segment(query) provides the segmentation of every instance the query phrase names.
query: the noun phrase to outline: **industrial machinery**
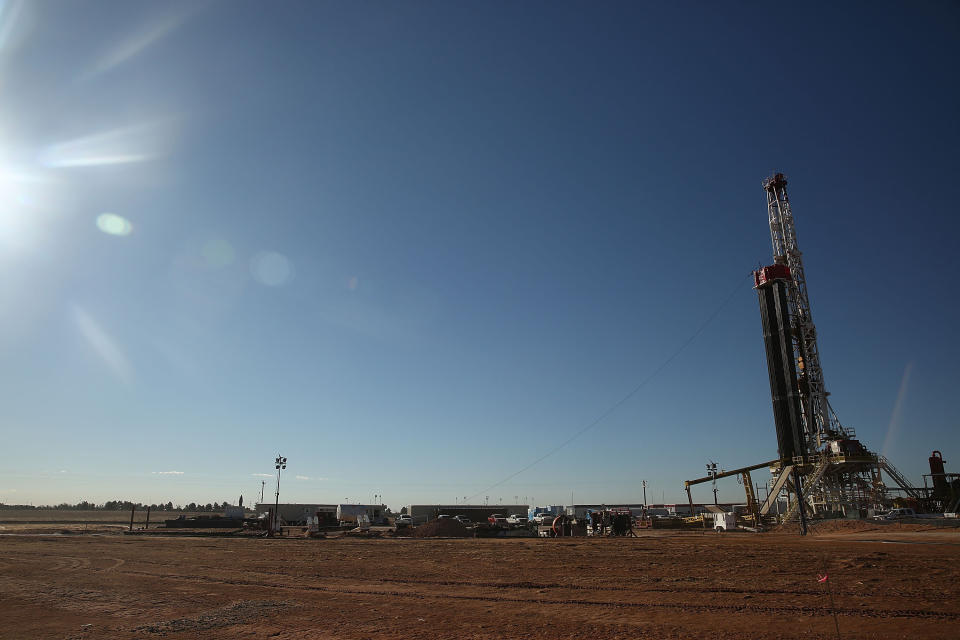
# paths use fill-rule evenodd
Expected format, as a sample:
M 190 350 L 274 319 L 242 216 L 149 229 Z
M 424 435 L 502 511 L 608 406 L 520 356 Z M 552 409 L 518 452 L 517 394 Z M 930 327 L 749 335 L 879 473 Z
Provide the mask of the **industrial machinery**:
M 885 472 L 909 499 L 922 500 L 926 493 L 923 488 L 913 487 L 884 456 L 871 452 L 858 441 L 854 430 L 842 425 L 829 403 L 819 356 L 816 327 L 813 321 L 803 263 L 786 188 L 787 180 L 781 172 L 763 180 L 775 263 L 754 271 L 754 287 L 758 293 L 778 447 L 778 460 L 731 471 L 721 475 L 743 475 L 749 511 L 759 523 L 785 492 L 789 505 L 781 521 L 799 518 L 802 532 L 806 530 L 805 515 L 839 514 L 866 517 L 870 509 L 881 509 L 888 503 L 887 490 L 880 472 Z M 759 504 L 751 489 L 749 472 L 768 465 L 773 478 L 772 486 L 764 501 Z M 690 486 L 722 477 L 714 472 L 710 476 L 686 482 L 686 487 L 691 504 Z
M 706 482 L 714 482 L 719 479 L 734 476 L 740 476 L 746 494 L 746 512 L 755 527 L 760 523 L 760 506 L 757 500 L 752 479 L 751 472 L 764 468 L 770 468 L 779 462 L 775 460 L 733 470 L 717 472 L 716 468 L 708 469 L 709 475 L 685 482 L 685 486 L 691 515 L 695 514 L 691 491 L 691 487 Z
M 803 508 L 813 513 L 839 513 L 866 516 L 868 509 L 882 508 L 886 500 L 886 488 L 880 472 L 885 471 L 901 489 L 911 497 L 921 498 L 922 490 L 911 486 L 886 458 L 871 452 L 859 442 L 853 429 L 843 426 L 830 405 L 820 362 L 816 329 L 812 316 L 806 280 L 793 217 L 786 189 L 787 180 L 781 172 L 763 180 L 775 264 L 754 271 L 754 282 L 759 298 L 780 459 L 770 467 L 774 480 L 770 495 L 760 507 L 760 515 L 765 514 L 783 490 L 788 493 L 790 505 L 784 520 L 803 516 Z
M 944 465 L 945 462 L 940 451 L 934 450 L 929 458 L 930 474 L 924 474 L 924 488 L 927 495 L 926 500 L 920 504 L 930 512 L 943 512 L 956 513 L 960 507 L 960 473 L 946 473 Z M 927 478 L 932 482 L 932 487 L 928 487 Z

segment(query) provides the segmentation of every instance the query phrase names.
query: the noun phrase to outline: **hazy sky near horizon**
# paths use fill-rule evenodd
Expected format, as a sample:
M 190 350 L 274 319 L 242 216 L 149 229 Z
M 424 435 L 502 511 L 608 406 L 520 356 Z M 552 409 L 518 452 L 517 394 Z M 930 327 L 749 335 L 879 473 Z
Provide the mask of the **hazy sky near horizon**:
M 368 501 L 380 493 L 387 504 L 521 499 L 542 503 L 640 501 L 645 478 L 650 500 L 681 501 L 683 480 L 701 475 L 710 458 L 731 469 L 777 456 L 758 307 L 747 273 L 772 258 L 761 179 L 776 169 L 787 173 L 831 404 L 869 447 L 885 453 L 917 483 L 932 449 L 942 450 L 949 471 L 960 471 L 960 440 L 955 407 L 960 352 L 953 328 L 959 310 L 952 268 L 960 226 L 952 190 L 957 182 L 959 8 L 950 2 L 774 5 L 768 3 L 70 2 L 4 0 L 0 13 L 0 502 L 221 501 L 273 492 L 273 457 L 288 456 L 280 499 L 304 502 Z M 562 450 L 493 490 L 483 492 L 590 425 L 697 335 L 631 399 Z M 742 499 L 733 479 L 721 485 L 721 499 Z

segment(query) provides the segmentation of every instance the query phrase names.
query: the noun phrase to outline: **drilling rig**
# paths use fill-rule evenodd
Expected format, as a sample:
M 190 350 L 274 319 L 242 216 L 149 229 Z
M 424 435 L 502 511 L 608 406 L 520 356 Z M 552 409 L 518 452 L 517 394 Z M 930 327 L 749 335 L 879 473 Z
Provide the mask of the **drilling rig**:
M 786 188 L 787 180 L 781 172 L 763 180 L 775 263 L 754 271 L 754 284 L 759 298 L 778 445 L 779 459 L 769 466 L 774 480 L 769 495 L 759 508 L 760 515 L 765 516 L 784 491 L 788 497 L 788 507 L 783 522 L 799 517 L 805 530 L 805 516 L 831 513 L 865 517 L 867 509 L 882 508 L 886 501 L 886 489 L 880 471 L 885 471 L 909 497 L 920 497 L 920 490 L 911 486 L 886 458 L 870 451 L 857 440 L 854 429 L 843 426 L 830 405 L 824 381 L 802 259 Z
M 763 180 L 773 251 L 773 264 L 753 271 L 754 287 L 758 294 L 778 447 L 778 459 L 684 482 L 691 513 L 695 513 L 690 487 L 727 476 L 741 476 L 745 486 L 747 507 L 754 527 L 771 521 L 774 506 L 783 523 L 799 518 L 802 533 L 806 533 L 806 518 L 831 516 L 866 517 L 870 510 L 883 509 L 890 503 L 881 470 L 897 484 L 893 489 L 918 502 L 929 500 L 929 489 L 912 486 L 888 459 L 867 449 L 858 439 L 854 430 L 842 424 L 830 404 L 825 386 L 801 253 L 786 188 L 787 180 L 781 172 Z M 772 476 L 772 484 L 762 504 L 753 490 L 750 472 L 768 466 Z M 946 478 L 941 465 L 934 468 L 935 459 L 931 457 L 931 477 Z M 786 512 L 779 509 L 779 500 L 784 493 L 787 498 Z M 960 498 L 951 493 L 945 503 L 955 499 L 960 506 Z

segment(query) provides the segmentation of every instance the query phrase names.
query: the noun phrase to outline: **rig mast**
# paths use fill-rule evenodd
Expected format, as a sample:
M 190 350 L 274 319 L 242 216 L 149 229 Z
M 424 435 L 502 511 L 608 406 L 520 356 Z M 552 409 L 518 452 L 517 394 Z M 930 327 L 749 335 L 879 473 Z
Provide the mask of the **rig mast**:
M 829 403 L 817 345 L 817 333 L 812 316 L 802 258 L 786 187 L 788 181 L 781 172 L 763 180 L 775 264 L 761 267 L 753 273 L 759 304 L 778 448 L 777 460 L 740 469 L 727 475 L 743 472 L 746 486 L 751 484 L 749 472 L 765 466 L 769 467 L 773 482 L 762 504 L 748 488 L 747 501 L 756 524 L 785 523 L 799 518 L 802 533 L 806 531 L 806 515 L 816 518 L 830 516 L 865 517 L 870 511 L 889 505 L 888 492 L 881 471 L 887 474 L 907 497 L 921 500 L 925 490 L 911 485 L 886 457 L 870 451 L 857 439 L 853 429 L 841 425 Z M 708 476 L 685 483 L 692 512 L 693 508 L 690 486 L 712 479 Z M 786 494 L 786 511 L 781 510 L 780 497 Z
M 817 344 L 817 333 L 812 316 L 802 259 L 786 187 L 788 181 L 781 172 L 763 180 L 775 263 L 754 273 L 756 289 L 759 295 L 780 458 L 770 468 L 775 480 L 770 494 L 760 507 L 759 516 L 766 515 L 781 491 L 785 491 L 791 504 L 783 519 L 787 521 L 798 516 L 803 520 L 804 510 L 814 514 L 830 512 L 864 512 L 885 502 L 887 491 L 879 471 L 884 470 L 909 496 L 917 493 L 887 459 L 870 451 L 857 440 L 854 430 L 842 426 L 829 405 Z
M 815 457 L 827 440 L 854 435 L 841 426 L 829 406 L 818 352 L 816 327 L 813 322 L 800 249 L 798 245 L 795 226 L 786 189 L 787 179 L 781 172 L 763 180 L 763 187 L 766 193 L 769 223 L 775 264 L 786 265 L 792 277 L 787 281 L 787 295 L 801 406 L 801 417 L 806 456 Z

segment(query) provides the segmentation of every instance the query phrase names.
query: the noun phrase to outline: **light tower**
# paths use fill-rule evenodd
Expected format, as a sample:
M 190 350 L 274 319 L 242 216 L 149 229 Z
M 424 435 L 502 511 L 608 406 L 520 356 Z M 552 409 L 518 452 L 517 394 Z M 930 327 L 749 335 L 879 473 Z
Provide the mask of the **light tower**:
M 274 517 L 278 527 L 280 522 L 279 511 L 279 491 L 281 471 L 286 468 L 287 458 L 278 455 L 275 460 L 275 468 L 277 472 L 277 481 L 275 501 L 275 508 Z

